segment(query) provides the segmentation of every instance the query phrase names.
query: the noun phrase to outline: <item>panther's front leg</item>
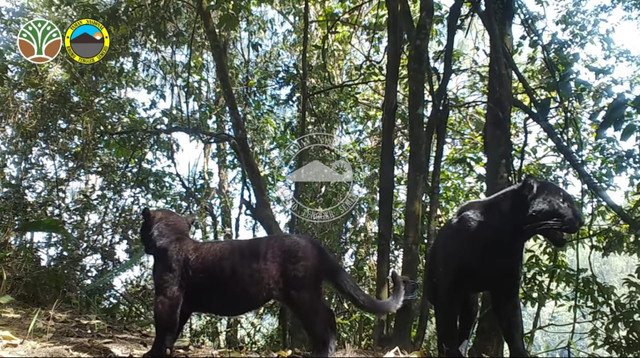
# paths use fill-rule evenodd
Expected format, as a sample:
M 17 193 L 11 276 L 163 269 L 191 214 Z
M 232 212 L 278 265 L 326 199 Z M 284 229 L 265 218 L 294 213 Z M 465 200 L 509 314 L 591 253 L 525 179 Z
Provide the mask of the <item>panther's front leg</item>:
M 444 295 L 440 294 L 437 298 L 434 306 L 436 321 L 436 328 L 438 340 L 438 355 L 441 357 L 445 356 L 452 357 L 463 357 L 458 346 L 458 332 L 457 328 L 458 320 L 458 306 L 456 298 L 452 295 Z
M 529 355 L 525 348 L 523 337 L 523 328 L 521 308 L 518 295 L 519 285 L 515 285 L 511 289 L 495 291 L 491 291 L 492 305 L 494 311 L 497 316 L 502 333 L 505 340 L 508 345 L 510 353 L 510 357 L 528 357 Z
M 152 348 L 142 357 L 160 357 L 171 356 L 173 351 L 173 346 L 179 334 L 184 323 L 180 320 L 183 297 L 183 293 L 176 288 L 169 288 L 164 292 L 156 295 L 154 309 L 155 329 L 156 333 Z
M 465 341 L 471 340 L 471 332 L 477 317 L 479 305 L 478 300 L 478 293 L 471 294 L 460 296 L 459 313 L 458 338 L 458 350 Z

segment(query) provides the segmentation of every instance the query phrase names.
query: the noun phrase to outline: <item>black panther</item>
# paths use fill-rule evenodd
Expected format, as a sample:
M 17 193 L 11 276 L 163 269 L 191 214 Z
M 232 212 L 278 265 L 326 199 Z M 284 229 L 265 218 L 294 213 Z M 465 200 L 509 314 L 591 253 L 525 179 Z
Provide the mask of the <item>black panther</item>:
M 189 229 L 194 219 L 179 215 L 169 210 L 150 210 L 146 208 L 142 211 L 143 221 L 140 232 L 145 252 L 154 256 L 153 277 L 155 292 L 154 314 L 156 335 L 152 347 L 144 356 L 168 356 L 172 354 L 174 343 L 192 312 L 201 312 L 227 316 L 235 316 L 258 308 L 272 300 L 276 300 L 288 306 L 300 320 L 312 343 L 314 356 L 331 356 L 335 349 L 336 322 L 334 314 L 322 297 L 322 281 L 328 281 L 359 308 L 372 313 L 380 314 L 393 312 L 402 306 L 405 293 L 404 278 L 392 272 L 394 286 L 392 296 L 386 300 L 376 300 L 365 293 L 330 253 L 314 240 L 306 236 L 283 234 L 245 240 L 209 242 L 199 242 L 189 238 Z
M 522 183 L 513 185 L 489 197 L 465 203 L 440 231 L 430 250 L 427 263 L 428 268 L 426 293 L 430 302 L 434 305 L 439 356 L 462 356 L 459 347 L 469 336 L 478 311 L 478 293 L 487 291 L 491 294 L 492 305 L 511 356 L 528 356 L 523 339 L 523 328 L 519 294 L 524 246 L 525 242 L 536 234 L 544 235 L 555 247 L 562 247 L 567 243 L 563 233 L 576 233 L 585 221 L 567 192 L 550 182 L 527 176 Z

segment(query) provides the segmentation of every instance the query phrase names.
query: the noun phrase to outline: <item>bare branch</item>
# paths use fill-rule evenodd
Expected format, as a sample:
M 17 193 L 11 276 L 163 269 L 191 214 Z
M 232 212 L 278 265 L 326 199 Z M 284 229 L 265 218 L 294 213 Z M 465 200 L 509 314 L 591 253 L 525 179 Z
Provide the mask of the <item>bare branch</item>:
M 255 218 L 269 235 L 283 232 L 278 223 L 272 210 L 267 191 L 266 185 L 247 139 L 247 133 L 244 119 L 239 110 L 233 88 L 226 57 L 226 49 L 219 36 L 207 4 L 200 2 L 198 11 L 203 23 L 204 30 L 210 45 L 210 49 L 216 66 L 216 74 L 231 120 L 233 130 L 237 145 L 237 156 L 245 169 L 252 186 L 256 202 Z
M 375 80 L 357 81 L 346 81 L 342 83 L 322 88 L 309 94 L 310 98 L 324 93 L 332 90 L 346 88 L 356 86 L 369 84 L 379 82 L 385 82 L 385 79 L 373 79 Z
M 174 168 L 175 173 L 179 180 L 188 197 L 194 200 L 199 207 L 203 207 L 207 212 L 214 222 L 218 219 L 217 218 L 213 209 L 212 205 L 203 201 L 191 188 L 187 183 L 179 172 L 177 166 L 175 159 L 175 150 L 172 141 L 170 144 L 170 160 Z

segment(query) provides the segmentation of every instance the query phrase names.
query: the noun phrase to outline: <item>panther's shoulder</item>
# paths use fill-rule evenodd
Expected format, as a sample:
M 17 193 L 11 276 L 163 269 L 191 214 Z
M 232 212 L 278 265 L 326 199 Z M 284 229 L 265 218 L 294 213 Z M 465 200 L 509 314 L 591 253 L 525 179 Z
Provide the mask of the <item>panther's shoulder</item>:
M 462 228 L 468 230 L 472 230 L 476 228 L 478 224 L 485 220 L 485 216 L 484 209 L 485 202 L 481 200 L 474 200 L 466 203 L 461 206 L 458 210 L 455 215 L 450 221 L 450 225 L 458 228 Z
M 454 225 L 472 228 L 474 227 L 479 223 L 486 220 L 490 220 L 489 217 L 499 212 L 508 212 L 512 206 L 516 187 L 515 185 L 506 188 L 488 197 L 468 201 L 459 207 L 451 221 Z
M 486 199 L 474 199 L 476 200 L 471 200 L 465 203 L 459 207 L 454 217 L 458 217 L 466 212 L 479 212 L 483 211 L 486 204 L 487 204 Z

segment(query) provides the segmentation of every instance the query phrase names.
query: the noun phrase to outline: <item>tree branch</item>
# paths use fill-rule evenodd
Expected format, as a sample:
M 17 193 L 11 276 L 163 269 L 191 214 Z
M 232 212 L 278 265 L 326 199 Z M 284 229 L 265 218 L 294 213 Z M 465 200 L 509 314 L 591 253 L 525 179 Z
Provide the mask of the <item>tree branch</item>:
M 205 143 L 210 143 L 229 142 L 232 149 L 238 158 L 241 160 L 240 153 L 240 149 L 234 136 L 224 133 L 219 133 L 201 129 L 199 128 L 190 128 L 179 126 L 173 126 L 165 128 L 155 128 L 151 129 L 143 128 L 130 129 L 112 132 L 105 132 L 105 134 L 114 136 L 119 135 L 137 134 L 141 133 L 157 135 L 160 134 L 165 134 L 182 133 L 194 136 L 200 137 L 202 142 Z M 201 138 L 206 136 L 207 140 Z
M 555 145 L 558 150 L 569 163 L 573 169 L 577 172 L 582 182 L 598 197 L 603 200 L 608 207 L 624 222 L 628 224 L 632 230 L 636 235 L 640 235 L 640 223 L 633 218 L 611 199 L 604 188 L 601 187 L 578 160 L 572 150 L 564 144 L 562 140 L 548 121 L 547 117 L 542 117 L 517 98 L 514 98 L 514 105 L 519 108 L 524 112 L 543 129 L 549 138 Z
M 309 93 L 308 97 L 310 98 L 324 93 L 329 91 L 351 87 L 356 86 L 369 84 L 379 82 L 383 82 L 386 80 L 380 79 L 372 79 L 374 80 L 358 81 L 346 81 L 342 83 L 329 86 L 310 93 Z
M 611 199 L 604 188 L 597 183 L 593 177 L 580 162 L 574 152 L 564 143 L 548 120 L 551 99 L 548 98 L 541 101 L 537 96 L 534 90 L 517 66 L 510 51 L 505 46 L 503 49 L 513 71 L 524 89 L 535 109 L 535 111 L 521 101 L 514 97 L 514 105 L 519 108 L 540 126 L 555 145 L 558 150 L 569 163 L 573 169 L 577 172 L 580 179 L 589 189 L 595 195 L 604 201 L 607 206 L 624 222 L 628 224 L 632 230 L 636 235 L 640 235 L 640 223 L 633 218 Z M 484 23 L 485 20 L 482 14 L 478 13 Z
M 170 143 L 170 160 L 172 163 L 175 172 L 183 188 L 187 194 L 187 196 L 194 200 L 199 207 L 203 207 L 207 212 L 214 222 L 216 222 L 217 218 L 214 211 L 212 206 L 208 203 L 204 203 L 202 199 L 197 195 L 185 181 L 181 174 L 179 173 L 175 159 L 175 152 L 172 141 Z
M 122 135 L 142 133 L 153 134 L 164 134 L 183 133 L 196 136 L 203 136 L 212 139 L 209 143 L 226 142 L 236 142 L 234 136 L 228 134 L 209 131 L 198 128 L 194 128 L 178 126 L 172 126 L 165 128 L 155 128 L 151 129 L 141 128 L 130 129 L 112 132 L 106 132 L 107 135 Z
M 453 71 L 452 69 L 453 51 L 455 36 L 463 2 L 463 0 L 457 0 L 451 5 L 447 21 L 447 41 L 445 47 L 443 70 L 442 78 L 438 86 L 434 100 L 439 110 L 442 110 L 442 105 L 446 95 L 446 90 Z
M 255 218 L 262 226 L 268 234 L 272 234 L 283 233 L 273 213 L 267 191 L 266 186 L 247 140 L 247 134 L 244 120 L 239 111 L 236 99 L 233 90 L 233 86 L 226 60 L 226 49 L 218 35 L 211 14 L 207 8 L 207 4 L 203 2 L 199 2 L 198 11 L 202 20 L 204 29 L 209 42 L 211 51 L 216 67 L 216 75 L 220 85 L 224 99 L 228 109 L 234 134 L 238 147 L 237 153 L 239 159 L 246 171 L 253 188 L 256 203 Z
M 399 13 L 400 23 L 403 28 L 403 32 L 406 34 L 409 41 L 411 44 L 414 40 L 416 31 L 411 12 L 409 4 L 407 0 L 400 0 L 399 7 Z
M 242 161 L 242 157 L 237 143 L 234 137 L 225 133 L 218 133 L 196 128 L 189 128 L 178 126 L 173 126 L 166 128 L 144 129 L 132 129 L 113 132 L 105 132 L 109 135 L 123 135 L 140 133 L 153 134 L 153 135 L 164 134 L 183 133 L 200 137 L 207 137 L 207 140 L 200 138 L 203 143 L 208 143 L 229 142 L 231 147 L 240 163 L 241 173 L 241 180 L 242 186 L 240 195 L 242 199 L 246 184 L 246 167 Z M 186 183 L 178 172 L 174 159 L 174 153 L 173 146 L 171 146 L 171 155 L 170 159 L 173 163 L 177 175 L 188 196 L 195 200 L 198 205 L 202 205 L 200 198 L 194 195 Z M 239 213 L 243 212 L 241 207 L 245 204 L 256 221 L 257 219 L 254 215 L 256 210 L 248 201 L 243 198 L 239 208 Z M 204 208 L 212 215 L 212 209 L 209 205 Z M 236 222 L 236 231 L 237 233 L 239 216 Z

